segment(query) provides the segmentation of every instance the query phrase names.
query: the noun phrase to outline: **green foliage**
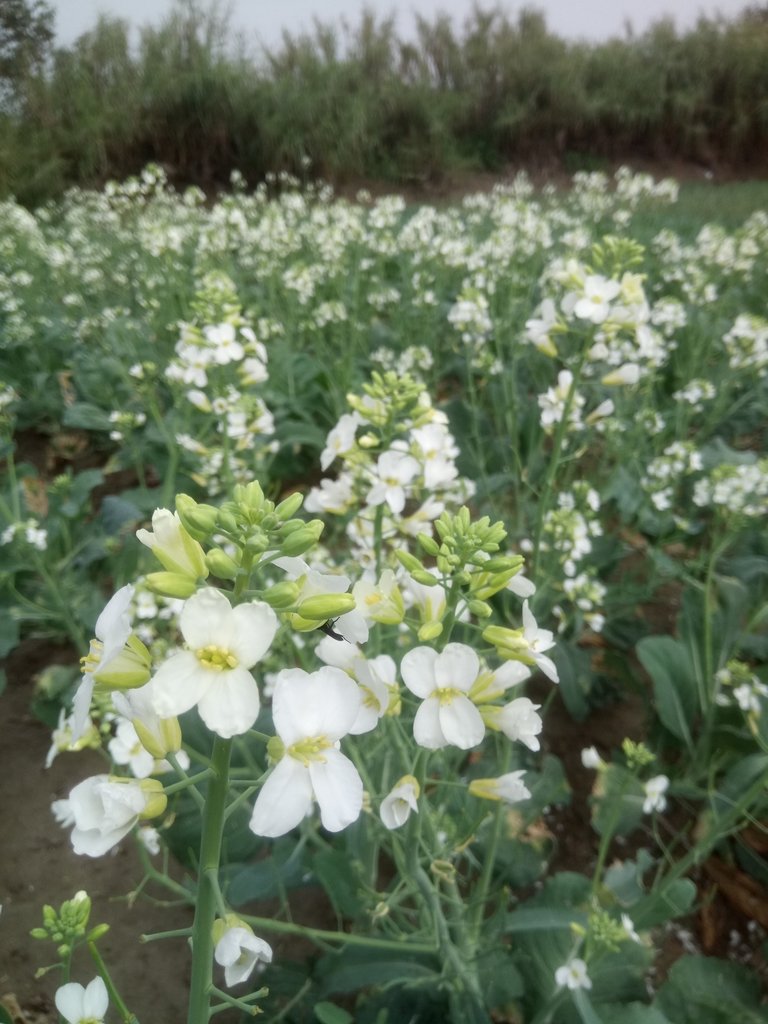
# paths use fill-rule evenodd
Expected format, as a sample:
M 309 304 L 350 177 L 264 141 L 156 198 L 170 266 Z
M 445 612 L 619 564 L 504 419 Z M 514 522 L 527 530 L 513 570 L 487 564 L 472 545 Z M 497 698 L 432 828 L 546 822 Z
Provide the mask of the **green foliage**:
M 180 3 L 160 27 L 142 27 L 138 48 L 131 46 L 128 22 L 104 16 L 69 48 L 57 48 L 49 68 L 45 62 L 52 39 L 50 9 L 40 0 L 5 0 L 1 25 L 8 39 L 0 57 L 0 78 L 11 82 L 18 99 L 0 119 L 0 194 L 11 192 L 34 204 L 72 184 L 89 185 L 135 173 L 149 159 L 168 166 L 177 181 L 221 187 L 236 168 L 252 180 L 287 171 L 306 179 L 307 172 L 343 182 L 371 176 L 421 185 L 462 167 L 496 170 L 512 159 L 561 160 L 568 171 L 603 169 L 604 162 L 635 156 L 685 159 L 708 165 L 721 161 L 758 166 L 766 151 L 764 64 L 768 47 L 768 28 L 758 12 L 748 10 L 732 21 L 702 18 L 691 30 L 678 34 L 670 21 L 658 21 L 643 34 L 598 44 L 568 43 L 549 31 L 543 14 L 526 9 L 513 19 L 499 8 L 477 8 L 460 28 L 444 15 L 417 18 L 416 43 L 398 37 L 393 19 L 365 11 L 357 25 L 317 22 L 311 33 L 285 34 L 281 45 L 256 62 L 217 11 Z

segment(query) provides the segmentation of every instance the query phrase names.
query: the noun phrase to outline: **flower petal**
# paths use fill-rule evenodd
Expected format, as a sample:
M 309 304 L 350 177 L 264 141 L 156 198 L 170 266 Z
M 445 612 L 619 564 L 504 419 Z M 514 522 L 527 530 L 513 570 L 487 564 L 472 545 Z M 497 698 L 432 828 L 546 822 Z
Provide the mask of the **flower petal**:
M 323 753 L 324 761 L 314 761 L 310 763 L 309 774 L 320 809 L 323 827 L 332 832 L 339 832 L 358 818 L 362 807 L 363 785 L 359 774 L 353 763 L 337 749 L 331 749 Z
M 55 994 L 55 1004 L 58 1011 L 69 1024 L 77 1024 L 83 1018 L 84 988 L 79 983 L 71 982 L 58 988 Z
M 203 696 L 213 680 L 214 672 L 203 667 L 192 651 L 183 651 L 173 656 L 161 665 L 151 681 L 152 689 L 151 694 L 152 706 L 156 714 L 163 718 L 176 716 L 192 708 Z
M 235 637 L 236 629 L 232 606 L 224 594 L 208 586 L 193 594 L 185 603 L 180 616 L 179 625 L 185 640 L 193 650 L 212 645 L 231 650 Z
M 322 736 L 333 742 L 348 733 L 357 716 L 361 701 L 359 687 L 343 670 L 329 666 L 324 666 L 312 674 L 297 670 L 284 670 L 278 674 L 273 696 L 273 718 L 276 730 L 285 744 L 289 746 L 303 738 Z
M 485 732 L 485 725 L 478 709 L 468 698 L 462 695 L 457 695 L 449 702 L 439 704 L 439 722 L 441 731 L 448 743 L 462 749 L 469 749 L 479 744 L 483 739 Z
M 480 670 L 479 658 L 474 650 L 466 644 L 458 643 L 448 643 L 436 659 L 434 671 L 435 680 L 438 687 L 448 687 L 455 688 L 468 692 L 475 680 Z
M 101 1022 L 107 1011 L 109 1003 L 109 998 L 106 986 L 102 978 L 97 975 L 88 985 L 85 990 L 83 1002 L 83 1016 L 86 1018 L 92 1018 Z
M 287 755 L 276 766 L 260 790 L 253 811 L 249 827 L 257 835 L 273 838 L 284 835 L 300 823 L 312 807 L 313 791 L 309 773 L 302 763 Z
M 260 698 L 257 683 L 247 668 L 238 668 L 221 672 L 204 693 L 198 704 L 198 711 L 205 725 L 222 738 L 228 738 L 245 733 L 252 727 L 258 716 L 260 708 Z
M 236 635 L 230 648 L 244 668 L 250 668 L 260 660 L 270 647 L 278 627 L 277 615 L 266 602 L 255 601 L 238 606 L 232 611 L 236 627 Z
M 428 749 L 440 749 L 448 744 L 441 728 L 439 715 L 440 705 L 438 697 L 428 697 L 418 709 L 414 718 L 413 727 L 414 739 L 419 745 Z
M 435 672 L 435 665 L 438 655 L 434 649 L 424 646 L 411 649 L 403 658 L 401 664 L 401 673 L 405 684 L 411 692 L 420 697 L 427 698 L 436 689 Z

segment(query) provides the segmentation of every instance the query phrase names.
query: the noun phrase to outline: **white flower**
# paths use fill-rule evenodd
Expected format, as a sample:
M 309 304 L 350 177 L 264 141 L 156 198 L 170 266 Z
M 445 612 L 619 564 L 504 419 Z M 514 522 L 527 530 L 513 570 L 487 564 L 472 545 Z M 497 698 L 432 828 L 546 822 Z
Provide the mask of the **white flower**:
M 637 943 L 641 942 L 640 937 L 635 928 L 632 919 L 627 913 L 621 913 L 621 924 L 625 931 L 628 938 L 629 939 Z
M 513 700 L 500 709 L 495 709 L 499 712 L 494 718 L 497 727 L 512 741 L 520 741 L 532 751 L 537 751 L 541 748 L 538 736 L 543 727 L 543 722 L 537 711 L 540 706 L 535 704 L 526 697 L 522 697 Z
M 257 962 L 271 963 L 273 955 L 272 948 L 266 941 L 254 935 L 250 929 L 241 926 L 228 928 L 215 946 L 214 955 L 216 962 L 225 968 L 225 982 L 228 988 L 241 983 L 249 977 Z
M 320 459 L 321 468 L 325 471 L 330 466 L 337 456 L 342 456 L 349 452 L 354 446 L 357 427 L 363 422 L 362 417 L 357 412 L 343 414 L 336 425 L 329 433 L 326 440 L 326 446 L 321 454 Z
M 138 828 L 137 833 L 138 839 L 150 855 L 157 855 L 160 851 L 160 835 L 157 829 L 152 826 L 145 825 Z
M 559 967 L 555 973 L 555 980 L 558 987 L 566 987 L 571 990 L 584 989 L 591 989 L 592 983 L 588 975 L 585 962 L 579 958 L 571 958 L 567 963 Z
M 539 628 L 526 600 L 523 605 L 523 637 L 528 646 L 528 654 L 540 670 L 553 682 L 559 682 L 557 669 L 553 661 L 542 653 L 555 645 L 553 632 Z
M 619 283 L 599 275 L 588 275 L 584 283 L 583 296 L 577 300 L 573 308 L 573 314 L 581 319 L 585 319 L 597 324 L 603 323 L 610 313 L 610 302 L 619 294 L 621 287 Z
M 644 785 L 645 799 L 643 805 L 643 813 L 650 813 L 657 811 L 661 812 L 666 808 L 667 802 L 665 794 L 669 786 L 669 778 L 663 775 L 660 775 L 647 780 Z
M 62 828 L 68 828 L 75 824 L 75 820 L 72 811 L 71 804 L 69 799 L 58 799 L 51 802 L 51 811 L 57 824 Z
M 601 768 L 605 763 L 594 746 L 582 749 L 581 754 L 581 762 L 584 768 L 595 770 Z
M 272 704 L 274 726 L 285 751 L 259 792 L 249 826 L 258 836 L 275 837 L 283 835 L 298 825 L 310 810 L 314 799 L 318 801 L 323 827 L 335 833 L 356 820 L 362 807 L 363 785 L 356 768 L 338 749 L 339 739 L 348 734 L 358 715 L 361 699 L 358 685 L 342 670 L 328 666 L 310 674 L 298 669 L 283 670 L 277 675 Z
M 258 687 L 250 670 L 270 647 L 278 626 L 277 616 L 266 602 L 251 602 L 233 608 L 225 595 L 217 590 L 207 588 L 199 591 L 187 600 L 180 616 L 180 629 L 189 649 L 174 655 L 161 665 L 151 682 L 151 697 L 154 710 L 161 717 L 176 716 L 197 705 L 201 718 L 209 728 L 224 739 L 241 734 L 251 728 L 259 713 L 260 701 Z
M 85 987 L 73 981 L 58 988 L 55 994 L 55 1004 L 58 1011 L 68 1024 L 102 1024 L 108 1008 L 109 1000 L 106 986 L 101 977 L 96 977 Z
M 133 586 L 127 585 L 116 592 L 104 608 L 96 622 L 95 631 L 96 639 L 91 640 L 89 655 L 83 661 L 84 675 L 73 701 L 72 732 L 72 742 L 79 740 L 87 726 L 91 699 L 97 674 L 106 668 L 123 650 L 131 632 L 130 606 L 134 590 Z
M 382 822 L 387 829 L 392 830 L 400 827 L 406 822 L 412 811 L 418 813 L 418 806 L 417 802 L 420 788 L 417 780 L 412 775 L 405 775 L 383 800 L 380 807 L 380 815 Z
M 480 671 L 479 659 L 473 649 L 461 643 L 448 643 L 442 652 L 423 646 L 412 649 L 403 657 L 401 671 L 406 687 L 423 700 L 413 721 L 414 737 L 418 744 L 429 749 L 437 749 L 450 744 L 466 750 L 480 743 L 485 733 L 485 725 L 478 709 L 467 696 Z
M 614 370 L 603 376 L 600 382 L 607 386 L 616 385 L 636 385 L 640 379 L 641 370 L 638 364 L 634 363 L 625 363 Z
M 525 770 L 517 770 L 503 775 L 497 778 L 473 779 L 469 785 L 469 792 L 481 798 L 504 802 L 511 805 L 530 798 L 531 793 L 522 781 L 525 774 Z
M 117 765 L 128 765 L 133 775 L 137 778 L 146 778 L 152 773 L 155 763 L 154 757 L 143 747 L 132 722 L 122 717 L 118 722 L 115 735 L 109 742 L 108 747 L 111 758 Z
M 171 513 L 168 509 L 155 509 L 152 518 L 152 531 L 142 529 L 136 530 L 136 537 L 140 542 L 151 550 L 166 570 L 193 578 L 207 577 L 208 571 L 203 550 L 200 544 L 190 536 L 182 524 L 178 512 Z
M 368 505 L 379 505 L 386 501 L 392 513 L 397 514 L 403 511 L 406 501 L 405 488 L 419 472 L 419 464 L 412 456 L 396 450 L 390 450 L 379 456 L 376 469 L 376 479 L 367 496 Z
M 101 856 L 118 843 L 134 826 L 147 807 L 147 794 L 138 781 L 130 780 L 115 781 L 106 775 L 97 775 L 83 781 L 72 790 L 69 797 L 70 809 L 75 825 L 71 837 L 75 853 L 96 857 Z

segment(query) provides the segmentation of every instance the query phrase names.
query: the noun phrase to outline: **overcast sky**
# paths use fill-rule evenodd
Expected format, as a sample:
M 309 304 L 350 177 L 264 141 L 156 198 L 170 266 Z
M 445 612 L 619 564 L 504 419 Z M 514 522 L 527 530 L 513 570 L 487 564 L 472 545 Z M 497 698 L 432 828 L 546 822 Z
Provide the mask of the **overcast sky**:
M 498 5 L 513 17 L 523 6 L 531 6 L 543 11 L 551 30 L 569 38 L 601 39 L 624 34 L 625 23 L 630 22 L 635 32 L 642 32 L 652 22 L 664 16 L 672 16 L 680 29 L 693 25 L 699 14 L 733 16 L 751 5 L 745 0 L 533 0 L 529 4 L 518 2 L 503 2 Z M 472 11 L 474 0 L 368 0 L 310 0 L 230 0 L 233 26 L 255 42 L 260 41 L 269 46 L 279 42 L 282 29 L 297 30 L 311 27 L 313 15 L 324 21 L 335 21 L 344 15 L 355 24 L 366 5 L 382 16 L 397 10 L 399 26 L 404 35 L 409 31 L 414 10 L 429 18 L 439 11 L 447 12 L 460 24 Z M 173 8 L 173 0 L 50 0 L 56 12 L 58 41 L 65 46 L 93 26 L 100 12 L 118 16 L 136 25 L 159 22 Z

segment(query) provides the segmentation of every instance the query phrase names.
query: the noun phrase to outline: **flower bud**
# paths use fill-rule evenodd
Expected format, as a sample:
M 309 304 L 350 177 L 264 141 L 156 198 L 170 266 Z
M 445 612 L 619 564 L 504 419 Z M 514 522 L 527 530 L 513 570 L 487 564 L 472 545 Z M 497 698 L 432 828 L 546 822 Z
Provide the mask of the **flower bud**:
M 224 509 L 219 509 L 217 517 L 217 525 L 220 530 L 231 535 L 238 535 L 240 531 L 237 519 L 232 512 Z
M 106 923 L 102 923 L 95 926 L 88 934 L 86 938 L 87 942 L 95 943 L 110 930 L 110 925 Z
M 177 718 L 158 719 L 153 727 L 137 717 L 131 720 L 141 745 L 156 759 L 163 759 L 170 753 L 177 753 L 181 748 L 182 736 L 180 726 Z
M 434 587 L 439 585 L 439 580 L 425 569 L 417 569 L 411 572 L 411 576 L 414 581 L 426 587 Z
M 433 621 L 422 624 L 418 632 L 418 639 L 423 642 L 428 642 L 437 638 L 443 632 L 443 624 L 440 622 Z
M 167 805 L 167 798 L 163 790 L 162 783 L 156 779 L 147 778 L 139 781 L 139 785 L 145 797 L 145 805 L 140 815 L 141 819 L 148 819 L 160 816 L 164 813 Z
M 338 594 L 329 593 L 312 596 L 300 602 L 297 608 L 297 614 L 306 620 L 318 620 L 322 622 L 336 618 L 355 609 L 356 603 L 353 595 L 348 593 Z
M 280 551 L 283 556 L 296 557 L 306 552 L 316 544 L 324 525 L 318 519 L 313 521 L 294 531 L 282 542 Z
M 194 580 L 208 575 L 202 548 L 198 541 L 194 540 L 181 523 L 178 513 L 172 513 L 166 509 L 156 509 L 152 517 L 152 531 L 141 529 L 137 531 L 136 535 L 140 542 L 149 548 L 167 571 L 189 577 Z
M 239 568 L 236 562 L 220 548 L 213 548 L 205 555 L 207 565 L 211 573 L 219 579 L 228 580 L 234 580 L 238 574 Z
M 423 565 L 416 557 L 406 550 L 399 549 L 395 553 L 398 560 L 403 567 L 410 573 L 412 573 L 417 570 L 423 570 Z
M 235 491 L 237 503 L 242 505 L 252 510 L 260 510 L 265 503 L 265 497 L 261 486 L 258 481 L 253 481 Z
M 145 582 L 148 588 L 153 592 L 168 597 L 184 599 L 189 598 L 197 589 L 196 582 L 190 577 L 171 572 L 158 572 L 147 575 Z
M 141 687 L 147 683 L 151 675 L 151 656 L 145 645 L 135 634 L 131 634 L 121 652 L 114 657 L 110 658 L 105 668 L 101 670 L 97 668 L 93 673 L 94 682 L 100 689 L 121 690 Z
M 294 606 L 302 589 L 293 581 L 284 580 L 267 589 L 261 596 L 270 606 L 278 610 L 284 610 Z
M 218 510 L 213 506 L 196 502 L 193 498 L 185 494 L 177 494 L 176 499 L 176 510 L 185 529 L 196 541 L 204 541 L 215 531 L 217 522 Z
M 486 618 L 491 616 L 492 612 L 492 608 L 487 602 L 480 600 L 469 600 L 468 605 L 469 611 L 478 618 Z
M 296 514 L 303 504 L 304 499 L 304 495 L 299 492 L 295 492 L 277 505 L 275 509 L 275 514 L 281 522 L 289 520 Z
M 435 557 L 438 555 L 440 549 L 438 544 L 431 535 L 424 533 L 417 534 L 417 541 L 424 551 L 429 555 Z

